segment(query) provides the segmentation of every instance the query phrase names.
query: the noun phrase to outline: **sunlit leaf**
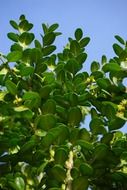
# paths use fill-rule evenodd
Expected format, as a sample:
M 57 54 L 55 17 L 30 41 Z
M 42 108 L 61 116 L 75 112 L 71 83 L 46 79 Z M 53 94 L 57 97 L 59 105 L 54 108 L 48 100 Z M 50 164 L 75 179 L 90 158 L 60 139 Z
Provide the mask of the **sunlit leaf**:
M 20 51 L 12 51 L 14 52 L 10 52 L 7 56 L 8 61 L 10 62 L 14 62 L 19 61 L 22 57 L 22 52 Z

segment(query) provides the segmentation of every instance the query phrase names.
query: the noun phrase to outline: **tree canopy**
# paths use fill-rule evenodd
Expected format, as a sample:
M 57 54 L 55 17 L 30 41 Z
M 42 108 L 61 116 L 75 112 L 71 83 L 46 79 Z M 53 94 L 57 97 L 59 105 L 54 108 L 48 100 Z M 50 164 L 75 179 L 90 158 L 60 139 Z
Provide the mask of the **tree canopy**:
M 86 190 L 89 188 L 92 190 L 127 190 L 127 135 L 121 131 L 127 120 L 127 89 L 124 82 L 127 76 L 127 42 L 118 35 L 114 36 L 118 42 L 112 45 L 116 56 L 108 60 L 104 54 L 100 63 L 96 61 L 91 62 L 91 73 L 82 70 L 83 66 L 87 58 L 86 47 L 91 39 L 84 35 L 82 29 L 79 28 L 75 30 L 74 37 L 68 39 L 68 43 L 60 53 L 55 53 L 56 47 L 54 43 L 57 36 L 62 34 L 57 30 L 59 26 L 57 23 L 50 25 L 42 24 L 41 42 L 37 40 L 31 31 L 33 24 L 28 21 L 24 15 L 21 15 L 18 22 L 11 20 L 10 23 L 15 32 L 8 32 L 7 37 L 14 42 L 10 48 L 10 52 L 6 55 L 0 54 L 0 152 L 0 190 Z M 89 128 L 86 128 L 85 117 L 90 114 L 90 121 Z

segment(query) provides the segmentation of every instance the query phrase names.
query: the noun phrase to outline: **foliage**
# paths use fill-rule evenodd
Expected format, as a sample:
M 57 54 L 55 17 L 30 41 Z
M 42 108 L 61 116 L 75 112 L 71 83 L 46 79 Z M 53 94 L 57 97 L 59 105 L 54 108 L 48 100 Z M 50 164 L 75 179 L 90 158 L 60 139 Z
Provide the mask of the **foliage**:
M 109 190 L 113 189 L 122 190 L 127 190 L 127 135 L 120 131 L 127 119 L 127 90 L 123 82 L 127 75 L 127 42 L 123 40 L 120 36 L 115 36 L 117 42 L 112 46 L 117 56 L 109 60 L 103 54 L 101 63 L 94 61 L 91 64 L 91 72 L 90 74 L 82 70 L 83 65 L 87 58 L 86 47 L 91 38 L 84 36 L 80 27 L 75 31 L 74 38 L 69 38 L 68 44 L 61 53 L 53 53 L 56 49 L 54 42 L 57 36 L 62 33 L 57 32 L 58 24 L 54 24 L 50 26 L 42 24 L 43 33 L 41 43 L 36 39 L 34 34 L 30 32 L 34 24 L 29 23 L 23 14 L 21 15 L 18 23 L 12 20 L 10 22 L 11 26 L 17 31 L 8 33 L 7 37 L 13 41 L 10 51 L 7 55 L 0 54 L 1 65 L 0 66 L 0 164 L 0 190 L 43 190 L 86 190 L 90 188 L 93 190 Z M 85 119 L 86 115 L 91 115 L 89 130 L 85 126 Z

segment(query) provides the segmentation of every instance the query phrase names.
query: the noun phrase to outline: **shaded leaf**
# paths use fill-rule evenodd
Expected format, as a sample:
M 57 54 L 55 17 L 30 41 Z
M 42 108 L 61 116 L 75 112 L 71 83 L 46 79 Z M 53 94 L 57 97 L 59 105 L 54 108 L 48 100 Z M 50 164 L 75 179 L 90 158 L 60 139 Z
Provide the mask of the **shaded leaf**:
M 8 91 L 13 95 L 16 95 L 17 93 L 17 88 L 16 84 L 9 80 L 8 79 L 5 83 L 5 87 L 6 86 Z

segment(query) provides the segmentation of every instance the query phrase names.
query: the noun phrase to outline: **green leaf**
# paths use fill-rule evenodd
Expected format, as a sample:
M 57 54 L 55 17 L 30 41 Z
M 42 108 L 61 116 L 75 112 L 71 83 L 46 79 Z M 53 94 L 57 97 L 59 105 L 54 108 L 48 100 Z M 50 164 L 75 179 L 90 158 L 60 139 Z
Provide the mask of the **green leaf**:
M 110 131 L 115 130 L 122 128 L 125 123 L 125 120 L 122 119 L 117 117 L 113 117 L 115 118 L 110 121 L 108 126 Z
M 80 44 L 80 47 L 83 48 L 87 46 L 90 41 L 90 38 L 88 37 L 86 37 L 82 39 L 79 44 Z
M 93 168 L 91 167 L 92 166 L 87 163 L 83 163 L 81 164 L 79 169 L 82 175 L 85 176 L 92 176 L 93 172 Z
M 76 143 L 76 145 L 80 145 L 81 147 L 86 149 L 87 150 L 93 150 L 93 145 L 89 142 L 85 140 L 77 140 Z
M 39 90 L 41 98 L 47 99 L 49 95 L 52 90 L 52 89 L 51 85 L 46 85 L 40 88 L 42 89 Z
M 115 37 L 118 41 L 119 42 L 123 45 L 125 45 L 125 41 L 123 40 L 124 39 L 119 36 L 119 35 L 115 35 Z
M 121 67 L 116 63 L 115 62 L 111 62 L 109 63 L 104 65 L 102 69 L 103 69 L 104 72 L 113 72 L 111 71 L 116 72 L 121 71 Z
M 19 153 L 20 155 L 28 152 L 29 151 L 31 151 L 36 145 L 36 144 L 35 140 L 30 140 L 28 141 L 24 144 L 23 145 L 20 149 Z
M 16 95 L 17 93 L 17 88 L 16 84 L 9 80 L 8 79 L 5 83 L 5 85 L 7 89 L 12 95 Z
M 44 105 L 43 103 L 42 111 L 44 114 L 48 114 L 49 113 L 54 114 L 56 111 L 56 102 L 52 99 L 48 99 Z
M 58 165 L 58 164 L 54 166 L 51 170 L 51 172 L 53 176 L 57 181 L 62 182 L 65 180 L 66 176 L 66 172 L 64 168 L 60 165 Z
M 96 160 L 101 160 L 105 158 L 106 158 L 106 157 L 108 154 L 108 146 L 106 144 L 100 143 L 102 144 L 98 144 L 95 148 L 94 151 L 94 155 Z
M 10 24 L 14 29 L 18 30 L 18 25 L 14 20 L 10 20 Z
M 54 115 L 52 114 L 48 114 L 44 115 L 40 115 L 37 119 L 37 124 L 38 128 L 40 128 L 47 131 L 48 130 L 54 127 L 55 127 L 56 123 L 56 119 Z
M 73 107 L 69 109 L 68 116 L 68 123 L 73 126 L 78 126 L 82 119 L 82 114 L 80 108 L 76 107 Z
M 11 32 L 7 34 L 8 38 L 15 42 L 18 42 L 18 38 L 19 38 L 18 34 L 16 34 L 12 32 Z
M 79 29 L 76 29 L 75 33 L 75 37 L 78 42 L 83 36 L 83 34 L 82 29 L 78 28 Z
M 83 64 L 86 60 L 87 58 L 87 54 L 86 53 L 83 53 L 79 54 L 76 58 L 76 59 L 79 64 Z
M 24 104 L 30 108 L 36 107 L 35 108 L 39 106 L 41 101 L 41 97 L 40 96 L 37 92 L 29 91 L 27 93 L 26 91 L 24 95 L 23 96 L 23 100 L 26 102 Z
M 113 44 L 113 49 L 117 56 L 120 56 L 121 52 L 122 54 L 123 48 L 117 44 Z
M 41 49 L 42 47 L 41 43 L 37 40 L 35 40 L 34 43 L 36 48 Z
M 15 107 L 14 110 L 17 112 L 22 112 L 30 109 L 28 109 L 28 108 L 22 105 L 22 106 Z
M 20 21 L 25 20 L 25 15 L 22 14 L 19 18 Z
M 81 68 L 81 64 L 80 66 L 77 61 L 75 59 L 71 59 L 66 63 L 65 68 L 67 70 L 73 74 L 75 75 Z
M 109 101 L 103 101 L 102 106 L 103 104 L 102 109 L 102 111 L 105 116 L 109 119 L 111 120 L 112 118 L 113 120 L 116 114 L 117 109 L 117 105 L 116 104 Z
M 104 129 L 104 125 L 101 119 L 99 118 L 95 118 L 91 120 L 90 124 L 90 128 L 91 132 L 95 135 L 101 134 L 105 134 L 107 132 L 105 128 Z
M 70 44 L 70 50 L 76 57 L 80 52 L 80 47 L 79 43 L 75 40 L 72 40 Z
M 94 61 L 91 63 L 91 72 L 94 72 L 99 70 L 100 68 L 100 64 L 98 62 Z
M 22 51 L 22 47 L 17 43 L 14 43 L 11 47 L 11 51 Z
M 48 33 L 48 26 L 47 25 L 43 23 L 42 26 L 42 27 L 44 34 Z
M 109 90 L 111 86 L 111 83 L 109 79 L 107 78 L 100 78 L 96 80 L 97 83 L 100 88 L 105 90 Z
M 47 47 L 46 47 L 42 49 L 43 55 L 45 56 L 49 55 L 55 51 L 56 50 L 56 46 L 52 45 Z
M 22 20 L 19 24 L 19 30 L 23 31 L 21 32 L 26 32 L 32 29 L 33 28 L 33 24 L 30 23 L 26 20 Z
M 55 23 L 56 24 L 52 24 L 49 28 L 48 31 L 51 32 L 55 31 L 59 26 L 59 24 Z
M 31 44 L 31 43 L 34 39 L 34 34 L 32 33 L 24 32 L 19 36 L 19 40 L 21 44 L 23 44 L 27 45 Z
M 58 148 L 55 152 L 55 157 L 54 155 L 55 161 L 55 163 L 60 165 L 64 165 L 66 160 L 67 160 L 68 156 L 68 155 L 67 151 L 63 148 Z
M 12 51 L 14 52 L 10 52 L 7 56 L 8 61 L 11 62 L 15 62 L 19 61 L 22 57 L 22 52 L 20 51 Z
M 20 72 L 21 76 L 28 76 L 34 73 L 34 67 L 30 66 L 29 66 L 22 65 L 20 68 Z
M 4 92 L 0 92 L 0 101 L 4 101 L 4 98 L 7 93 L 6 91 L 2 91 Z
M 21 177 L 16 177 L 15 180 L 16 190 L 25 190 L 25 183 L 23 178 Z
M 102 66 L 103 65 L 107 63 L 107 58 L 104 54 L 101 59 Z
M 48 46 L 51 45 L 54 41 L 56 36 L 55 35 L 53 32 L 52 32 L 45 34 L 45 36 L 43 38 L 43 44 L 44 46 Z
M 88 185 L 88 179 L 82 176 L 79 177 L 73 180 L 72 185 L 72 189 L 75 190 L 82 190 L 80 189 L 84 190 L 87 190 L 88 188 L 89 183 Z
M 31 49 L 31 53 L 30 51 L 31 56 L 31 60 L 36 63 L 42 58 L 42 53 L 41 52 L 38 48 L 35 48 Z

